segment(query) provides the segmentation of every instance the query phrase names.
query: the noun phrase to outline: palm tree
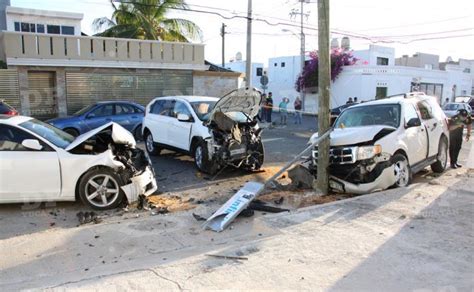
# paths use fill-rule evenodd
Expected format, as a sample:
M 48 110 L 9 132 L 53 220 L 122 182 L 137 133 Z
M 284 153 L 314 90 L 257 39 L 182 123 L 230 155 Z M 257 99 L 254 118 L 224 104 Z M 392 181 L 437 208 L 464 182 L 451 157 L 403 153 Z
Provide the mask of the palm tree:
M 175 9 L 184 9 L 188 8 L 184 0 L 109 0 L 114 10 L 111 19 L 104 17 L 95 19 L 93 25 L 96 31 L 106 30 L 95 35 L 98 36 L 139 39 L 171 41 L 189 42 L 195 40 L 201 40 L 202 33 L 200 29 L 194 22 L 180 18 L 167 18 L 166 15 L 168 11 Z

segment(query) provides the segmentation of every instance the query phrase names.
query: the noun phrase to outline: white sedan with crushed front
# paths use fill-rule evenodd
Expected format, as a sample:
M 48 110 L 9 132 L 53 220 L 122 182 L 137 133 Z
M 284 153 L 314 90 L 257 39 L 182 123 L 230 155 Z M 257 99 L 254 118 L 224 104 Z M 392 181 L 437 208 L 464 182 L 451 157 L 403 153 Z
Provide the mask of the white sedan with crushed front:
M 117 207 L 126 199 L 130 202 L 137 200 L 142 195 L 146 196 L 156 192 L 157 186 L 150 160 L 145 152 L 136 148 L 136 141 L 130 133 L 118 124 L 110 123 L 86 133 L 76 138 L 50 125 L 29 117 L 0 115 L 0 203 L 22 203 L 56 201 L 73 201 L 79 198 L 86 204 L 95 209 L 108 209 Z

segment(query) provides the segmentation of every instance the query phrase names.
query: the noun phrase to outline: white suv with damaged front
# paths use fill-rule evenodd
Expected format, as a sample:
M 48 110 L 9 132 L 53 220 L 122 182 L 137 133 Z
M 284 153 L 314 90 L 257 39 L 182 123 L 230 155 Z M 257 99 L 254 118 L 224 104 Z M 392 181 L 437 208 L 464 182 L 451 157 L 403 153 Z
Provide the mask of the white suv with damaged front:
M 261 130 L 256 119 L 260 108 L 261 100 L 261 93 L 255 89 L 241 88 L 232 91 L 221 98 L 197 96 L 176 96 L 160 97 L 151 101 L 146 108 L 143 123 L 143 135 L 147 151 L 153 155 L 158 155 L 163 148 L 183 152 L 193 156 L 197 169 L 210 175 L 228 166 L 243 168 L 251 171 L 260 169 L 264 160 L 264 149 L 261 137 Z
M 50 125 L 29 117 L 0 115 L 0 203 L 22 203 L 60 201 L 74 201 L 79 197 L 87 206 L 100 210 L 118 207 L 126 198 L 129 203 L 135 201 L 141 196 L 147 196 L 157 191 L 157 185 L 151 163 L 146 152 L 136 148 L 136 142 L 132 134 L 118 124 L 110 123 L 95 129 L 76 138 Z
M 330 181 L 330 187 L 333 191 L 362 194 L 385 189 L 392 186 L 407 186 L 410 182 L 413 174 L 429 166 L 435 172 L 439 173 L 444 171 L 447 163 L 448 139 L 449 135 L 447 120 L 435 97 L 428 96 L 422 93 L 409 93 L 370 102 L 355 105 L 343 111 L 335 122 L 333 131 L 330 135 L 330 163 L 329 167 Z M 313 158 L 309 168 L 312 174 L 316 176 L 318 152 L 317 146 L 313 151 Z M 318 136 L 317 132 L 309 141 L 314 141 Z

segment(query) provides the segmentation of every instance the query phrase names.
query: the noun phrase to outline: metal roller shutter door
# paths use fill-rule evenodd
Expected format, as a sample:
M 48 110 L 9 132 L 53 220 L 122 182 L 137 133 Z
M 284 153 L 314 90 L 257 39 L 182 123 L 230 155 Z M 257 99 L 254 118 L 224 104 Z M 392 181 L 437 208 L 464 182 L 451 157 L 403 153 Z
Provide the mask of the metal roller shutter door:
M 7 103 L 15 108 L 16 110 L 21 111 L 21 106 L 19 94 L 19 87 L 18 74 L 17 70 L 9 69 L 2 69 L 0 72 L 0 100 L 3 100 Z
M 31 116 L 41 119 L 47 119 L 57 117 L 57 101 L 55 83 L 55 72 L 33 72 L 29 71 L 28 74 L 28 88 L 29 92 L 30 112 Z
M 124 100 L 136 102 L 145 106 L 155 97 L 169 95 L 183 95 L 192 94 L 193 79 L 191 71 L 158 70 L 150 73 L 102 73 L 66 72 L 66 85 L 68 114 L 72 114 L 82 108 L 96 102 L 106 100 Z

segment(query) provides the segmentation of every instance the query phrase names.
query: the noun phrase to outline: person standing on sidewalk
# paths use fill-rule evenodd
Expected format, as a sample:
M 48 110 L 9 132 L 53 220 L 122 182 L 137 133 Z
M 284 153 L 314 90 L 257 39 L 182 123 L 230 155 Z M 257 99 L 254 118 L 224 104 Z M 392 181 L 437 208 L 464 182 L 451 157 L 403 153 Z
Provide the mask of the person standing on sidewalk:
M 269 92 L 268 96 L 266 100 L 266 121 L 271 124 L 272 122 L 273 103 L 272 93 L 273 92 Z
M 264 92 L 262 95 L 262 98 L 259 119 L 262 122 L 266 122 L 266 98 L 267 96 Z
M 302 103 L 301 99 L 297 96 L 294 102 L 295 116 L 295 124 L 301 124 L 302 122 L 302 111 L 301 113 L 302 107 Z
M 280 124 L 283 125 L 287 125 L 287 119 L 288 113 L 287 108 L 289 101 L 289 99 L 287 98 L 283 98 L 282 103 L 281 101 L 279 105 L 280 119 Z
M 466 141 L 469 141 L 472 127 L 472 119 L 470 113 L 464 109 L 460 109 L 457 114 L 449 119 L 449 125 L 450 141 L 449 150 L 450 162 L 451 168 L 455 169 L 463 166 L 458 163 L 458 157 L 462 146 L 463 135 L 463 131 L 465 124 L 467 129 Z

